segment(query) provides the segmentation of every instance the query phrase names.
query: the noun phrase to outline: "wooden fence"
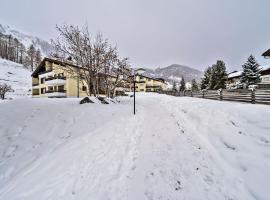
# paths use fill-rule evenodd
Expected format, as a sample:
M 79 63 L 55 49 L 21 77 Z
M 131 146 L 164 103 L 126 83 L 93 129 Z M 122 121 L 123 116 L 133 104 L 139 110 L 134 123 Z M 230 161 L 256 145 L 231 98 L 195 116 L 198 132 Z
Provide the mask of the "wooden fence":
M 230 101 L 243 102 L 255 104 L 265 104 L 270 105 L 270 90 L 246 90 L 240 89 L 242 90 L 205 90 L 196 92 L 188 91 L 175 92 L 173 91 L 163 91 L 159 93 L 175 96 L 187 96 L 201 98 L 217 100 L 223 101 L 221 100 Z

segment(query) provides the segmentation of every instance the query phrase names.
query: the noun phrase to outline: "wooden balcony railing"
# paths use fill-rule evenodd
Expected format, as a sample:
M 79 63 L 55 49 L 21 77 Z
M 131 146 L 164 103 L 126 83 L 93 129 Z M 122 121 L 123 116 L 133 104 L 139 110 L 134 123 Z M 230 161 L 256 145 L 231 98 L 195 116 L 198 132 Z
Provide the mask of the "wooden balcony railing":
M 50 77 L 45 79 L 45 81 L 56 80 L 57 79 L 66 80 L 66 77 L 60 76 L 53 76 L 55 77 Z
M 48 90 L 44 93 L 58 93 L 56 92 L 62 93 L 66 93 L 66 90 Z

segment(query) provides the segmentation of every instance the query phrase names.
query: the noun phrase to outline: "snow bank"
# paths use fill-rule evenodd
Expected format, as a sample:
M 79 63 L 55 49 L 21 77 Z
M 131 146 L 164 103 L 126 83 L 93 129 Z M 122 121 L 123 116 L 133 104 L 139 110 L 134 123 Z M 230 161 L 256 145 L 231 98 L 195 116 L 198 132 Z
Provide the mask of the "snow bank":
M 136 116 L 133 115 L 133 99 L 129 97 L 120 97 L 120 103 L 105 105 L 99 103 L 79 105 L 77 99 L 25 99 L 10 101 L 3 101 L 0 106 L 0 199 L 24 200 L 63 199 L 67 200 L 76 199 L 113 199 L 117 200 L 160 199 L 170 199 L 174 200 L 185 199 L 207 199 L 214 200 L 219 199 L 250 200 L 255 199 L 268 200 L 270 195 L 268 188 L 270 181 L 270 130 L 269 122 L 270 112 L 269 106 L 222 102 L 184 97 L 176 97 L 154 94 L 137 94 Z
M 9 93 L 8 92 L 7 97 L 18 98 L 25 97 L 31 95 L 31 72 L 26 68 L 23 65 L 15 63 L 14 62 L 3 59 L 0 58 L 0 83 L 5 83 L 11 86 L 14 91 L 14 92 Z

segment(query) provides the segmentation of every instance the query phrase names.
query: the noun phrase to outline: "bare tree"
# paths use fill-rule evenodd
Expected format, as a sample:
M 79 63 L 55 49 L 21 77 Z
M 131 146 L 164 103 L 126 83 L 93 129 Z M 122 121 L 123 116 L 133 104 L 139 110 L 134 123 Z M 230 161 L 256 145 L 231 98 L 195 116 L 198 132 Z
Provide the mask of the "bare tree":
M 98 96 L 100 91 L 104 91 L 110 97 L 113 90 L 114 91 L 116 86 L 115 86 L 119 79 L 121 69 L 115 70 L 119 67 L 122 67 L 123 63 L 127 63 L 127 58 L 120 60 L 116 46 L 113 46 L 109 44 L 108 40 L 103 38 L 102 34 L 97 34 L 93 39 L 90 34 L 87 26 L 80 29 L 80 28 L 74 26 L 68 25 L 64 25 L 60 27 L 58 25 L 56 28 L 60 34 L 58 38 L 52 42 L 55 48 L 56 54 L 60 57 L 64 58 L 69 57 L 73 58 L 77 66 L 79 66 L 78 69 L 70 68 L 67 64 L 66 68 L 72 76 L 88 86 L 88 95 Z M 125 64 L 126 68 L 128 66 Z
M 40 63 L 42 59 L 42 57 L 40 49 L 37 49 L 36 53 L 35 54 L 35 61 L 34 59 L 35 63 L 35 66 L 38 66 Z
M 11 86 L 10 86 L 6 84 L 1 84 L 0 82 L 0 99 L 3 99 L 1 100 L 5 99 L 5 94 L 8 92 L 12 91 L 12 90 Z
M 28 58 L 28 62 L 30 63 L 28 63 L 31 67 L 31 71 L 35 70 L 34 69 L 35 61 L 34 63 L 35 59 L 36 50 L 35 48 L 33 44 L 31 45 L 30 46 L 27 51 Z

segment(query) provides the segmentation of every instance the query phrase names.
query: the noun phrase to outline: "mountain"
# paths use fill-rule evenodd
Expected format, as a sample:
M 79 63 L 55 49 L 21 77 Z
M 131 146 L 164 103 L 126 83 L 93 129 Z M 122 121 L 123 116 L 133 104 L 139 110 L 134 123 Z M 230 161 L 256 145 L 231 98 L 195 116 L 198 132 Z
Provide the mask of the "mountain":
M 34 45 L 36 49 L 40 49 L 43 56 L 48 56 L 50 53 L 52 49 L 52 45 L 48 42 L 38 37 L 30 35 L 18 30 L 12 28 L 6 25 L 4 25 L 0 24 L 0 33 L 4 34 L 5 35 L 11 35 L 15 38 L 17 38 L 20 42 L 24 44 L 27 49 L 32 43 Z
M 162 68 L 152 69 L 144 68 L 145 72 L 143 72 L 143 75 L 158 78 L 162 78 L 166 80 L 167 82 L 172 83 L 175 81 L 176 82 L 180 82 L 182 77 L 188 82 L 191 82 L 192 79 L 200 80 L 201 76 L 202 76 L 202 72 L 196 69 L 190 67 L 177 64 L 172 64 L 172 65 Z
M 14 91 L 7 94 L 7 97 L 18 98 L 27 96 L 31 94 L 31 72 L 24 66 L 20 64 L 0 58 L 0 83 L 5 83 L 11 86 Z

